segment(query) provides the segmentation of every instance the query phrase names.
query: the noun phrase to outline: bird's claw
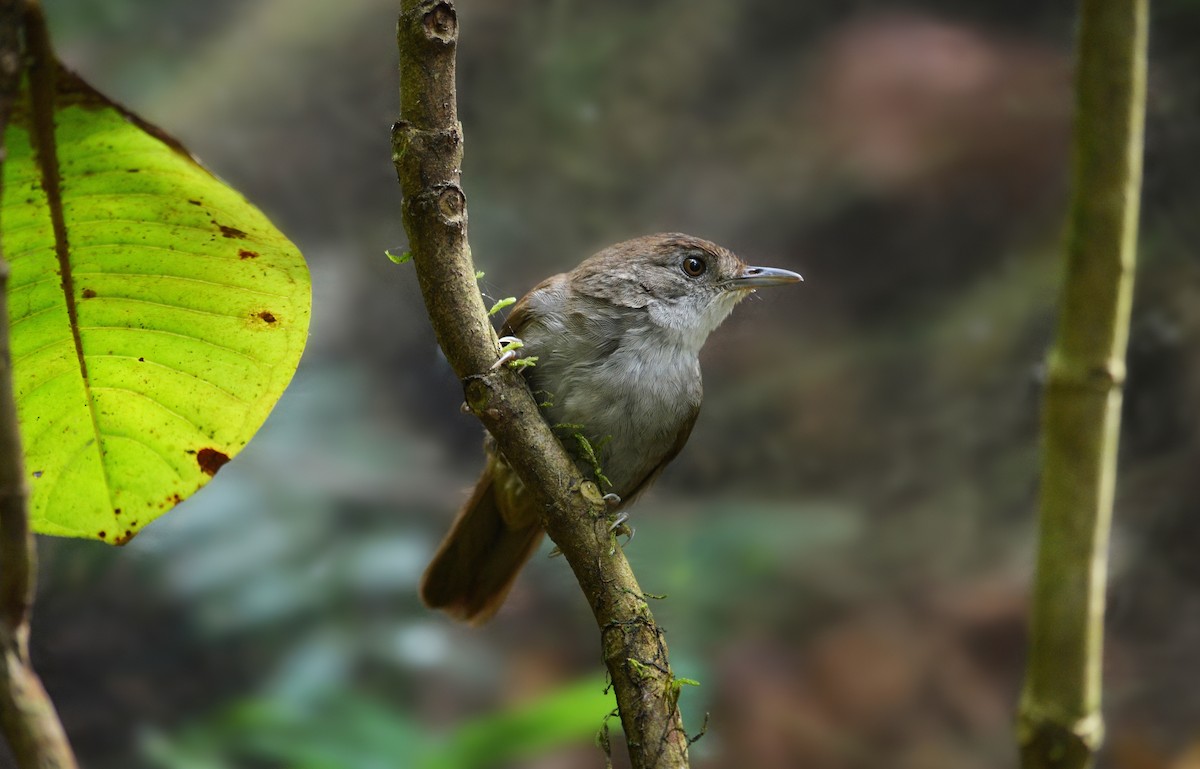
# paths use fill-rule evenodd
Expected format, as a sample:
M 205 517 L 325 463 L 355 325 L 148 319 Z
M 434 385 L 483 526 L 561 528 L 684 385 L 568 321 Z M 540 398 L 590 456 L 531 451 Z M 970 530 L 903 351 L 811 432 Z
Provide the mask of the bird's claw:
M 620 512 L 610 525 L 608 530 L 614 537 L 626 536 L 625 547 L 631 542 L 636 532 L 635 528 L 627 525 L 630 515 L 625 512 Z M 555 546 L 549 553 L 550 559 L 564 555 L 559 547 Z M 615 498 L 619 504 L 619 497 L 612 493 L 605 495 L 604 499 L 610 506 L 615 503 L 608 498 Z
M 602 499 L 609 508 L 614 508 L 621 503 L 621 498 L 616 494 L 611 492 L 603 495 Z M 628 518 L 628 514 L 622 514 L 625 517 L 621 518 L 622 522 Z
M 627 546 L 633 539 L 637 529 L 626 524 L 629 519 L 629 514 L 623 512 L 618 514 L 609 528 L 610 533 L 617 537 L 622 536 L 627 536 L 625 544 Z
M 517 351 L 523 347 L 523 342 L 519 337 L 513 336 L 503 336 L 498 339 L 500 346 L 500 357 L 489 369 L 494 370 L 514 360 L 518 357 Z
M 502 353 L 495 363 L 490 368 L 490 370 L 494 370 L 516 359 L 517 355 L 516 350 L 509 350 Z

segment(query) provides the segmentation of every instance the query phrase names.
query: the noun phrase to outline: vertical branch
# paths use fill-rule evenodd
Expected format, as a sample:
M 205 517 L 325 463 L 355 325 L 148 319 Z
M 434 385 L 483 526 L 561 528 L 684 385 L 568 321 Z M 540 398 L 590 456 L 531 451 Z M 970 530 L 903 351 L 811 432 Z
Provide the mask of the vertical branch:
M 455 61 L 457 38 L 457 15 L 452 2 L 404 2 L 400 23 L 401 121 L 393 127 L 393 155 L 404 196 L 402 215 L 422 292 L 431 317 L 457 318 L 457 326 L 434 323 L 435 335 L 458 377 L 486 370 L 496 359 L 497 341 L 483 305 L 468 244 L 466 199 L 461 187 L 463 135 L 457 116 Z
M 453 0 L 402 0 L 398 27 L 401 85 L 401 120 L 393 128 L 393 157 L 404 197 L 403 218 L 426 307 L 439 342 L 456 374 L 464 381 L 467 404 L 495 438 L 497 446 L 538 503 L 547 533 L 564 554 L 591 606 L 600 630 L 602 653 L 610 675 L 634 769 L 687 767 L 688 743 L 678 708 L 680 684 L 672 675 L 663 634 L 654 621 L 644 595 L 611 531 L 599 490 L 584 479 L 546 424 L 522 376 L 504 366 L 492 371 L 499 348 L 477 286 L 466 235 L 466 201 L 461 188 L 462 134 L 456 111 L 455 62 L 458 22 Z
M 1135 261 L 1143 144 L 1148 0 L 1082 0 L 1080 11 L 1072 200 L 1066 249 L 1066 272 L 1058 337 L 1050 355 L 1043 416 L 1043 455 L 1039 546 L 1031 622 L 1031 653 L 1019 715 L 1019 740 L 1025 769 L 1089 767 L 1102 738 L 1101 670 L 1108 541 L 1113 502 L 1120 413 Z
M 13 388 L 7 303 L 8 266 L 0 254 L 0 726 L 21 769 L 73 769 L 76 764 L 55 709 L 31 665 L 28 648 L 30 614 L 34 598 L 36 571 L 36 550 L 28 519 L 26 482 Z M 0 0 L 0 159 L 3 152 L 3 135 L 18 95 L 22 65 L 21 33 L 24 9 L 20 0 Z

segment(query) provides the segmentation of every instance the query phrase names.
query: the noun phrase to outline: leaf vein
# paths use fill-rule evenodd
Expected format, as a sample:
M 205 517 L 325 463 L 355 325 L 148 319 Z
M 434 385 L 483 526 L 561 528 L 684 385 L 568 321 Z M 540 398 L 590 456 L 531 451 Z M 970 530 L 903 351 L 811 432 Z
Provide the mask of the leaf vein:
M 162 329 L 107 325 L 90 325 L 81 327 L 81 330 L 100 330 L 129 331 L 139 333 L 154 333 L 168 335 L 192 340 L 236 355 L 261 366 L 266 366 L 267 362 L 252 356 L 240 350 L 216 343 L 206 338 Z
M 103 434 L 103 440 L 126 440 L 144 446 L 157 458 L 181 481 L 185 480 L 184 476 L 162 451 L 145 441 L 136 437 L 124 434 Z
M 186 281 L 222 287 L 241 292 L 253 293 L 278 298 L 289 298 L 288 294 L 279 294 L 230 283 L 226 283 L 170 273 L 142 273 L 105 270 L 92 270 L 84 271 L 76 270 L 74 275 L 79 275 L 122 278 L 127 277 L 139 278 L 137 277 L 157 278 Z M 17 284 L 10 284 L 9 291 L 10 297 L 21 291 L 27 291 L 46 283 L 56 283 L 60 281 L 56 274 Z M 201 257 L 207 255 L 170 249 L 160 246 L 150 246 L 140 245 L 139 248 L 155 249 Z M 228 261 L 223 257 L 212 257 Z M 275 272 L 275 268 L 269 267 L 267 267 Z M 76 251 L 82 250 L 77 246 Z
M 138 362 L 138 366 L 143 364 L 162 368 L 168 371 L 185 375 L 193 378 L 208 385 L 242 405 L 249 405 L 253 401 L 246 400 L 215 382 L 199 375 L 161 363 L 129 355 L 122 355 L 107 353 L 89 354 L 88 357 L 122 359 Z
M 190 418 L 172 409 L 161 401 L 154 397 L 148 394 L 132 388 L 108 385 L 92 385 L 93 390 L 105 391 L 132 394 L 150 402 L 169 414 L 170 414 L 185 422 L 192 427 L 199 433 L 203 432 L 197 424 Z M 103 430 L 100 435 L 104 435 Z

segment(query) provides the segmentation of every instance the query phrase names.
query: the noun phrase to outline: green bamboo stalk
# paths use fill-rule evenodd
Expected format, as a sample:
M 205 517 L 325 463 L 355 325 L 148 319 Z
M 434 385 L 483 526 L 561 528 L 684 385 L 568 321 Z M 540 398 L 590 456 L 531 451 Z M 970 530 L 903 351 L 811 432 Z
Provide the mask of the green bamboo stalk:
M 1082 0 L 1080 7 L 1072 191 L 1066 247 L 1066 271 L 1057 339 L 1049 357 L 1042 426 L 1042 472 L 1039 543 L 1031 620 L 1030 658 L 1018 718 L 1018 738 L 1023 769 L 1079 769 L 1090 766 L 1102 739 L 1101 670 L 1108 543 L 1114 493 L 1119 425 L 1134 274 L 1142 162 L 1145 97 L 1148 0 Z

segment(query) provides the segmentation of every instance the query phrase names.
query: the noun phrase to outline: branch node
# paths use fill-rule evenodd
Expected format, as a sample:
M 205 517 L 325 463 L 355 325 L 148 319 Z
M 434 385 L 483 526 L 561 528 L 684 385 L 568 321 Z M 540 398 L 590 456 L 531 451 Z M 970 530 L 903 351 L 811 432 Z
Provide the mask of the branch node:
M 445 222 L 449 224 L 457 224 L 462 222 L 465 215 L 465 195 L 459 187 L 452 185 L 447 185 L 442 188 L 437 197 L 438 210 Z
M 584 480 L 579 487 L 579 492 L 592 506 L 603 506 L 605 505 L 602 493 L 596 483 L 590 480 Z
M 427 39 L 445 44 L 454 44 L 457 40 L 457 17 L 455 9 L 448 2 L 439 2 L 428 12 L 424 16 L 422 22 L 424 33 Z
M 1057 351 L 1050 354 L 1047 364 L 1046 379 L 1046 389 L 1055 389 L 1064 391 L 1108 393 L 1122 388 L 1126 378 L 1126 365 L 1124 359 L 1114 356 L 1103 362 L 1090 364 L 1077 360 L 1069 360 Z
M 464 381 L 464 389 L 466 401 L 465 405 L 469 410 L 477 415 L 484 413 L 489 407 L 491 400 L 492 392 L 483 375 L 471 375 Z

